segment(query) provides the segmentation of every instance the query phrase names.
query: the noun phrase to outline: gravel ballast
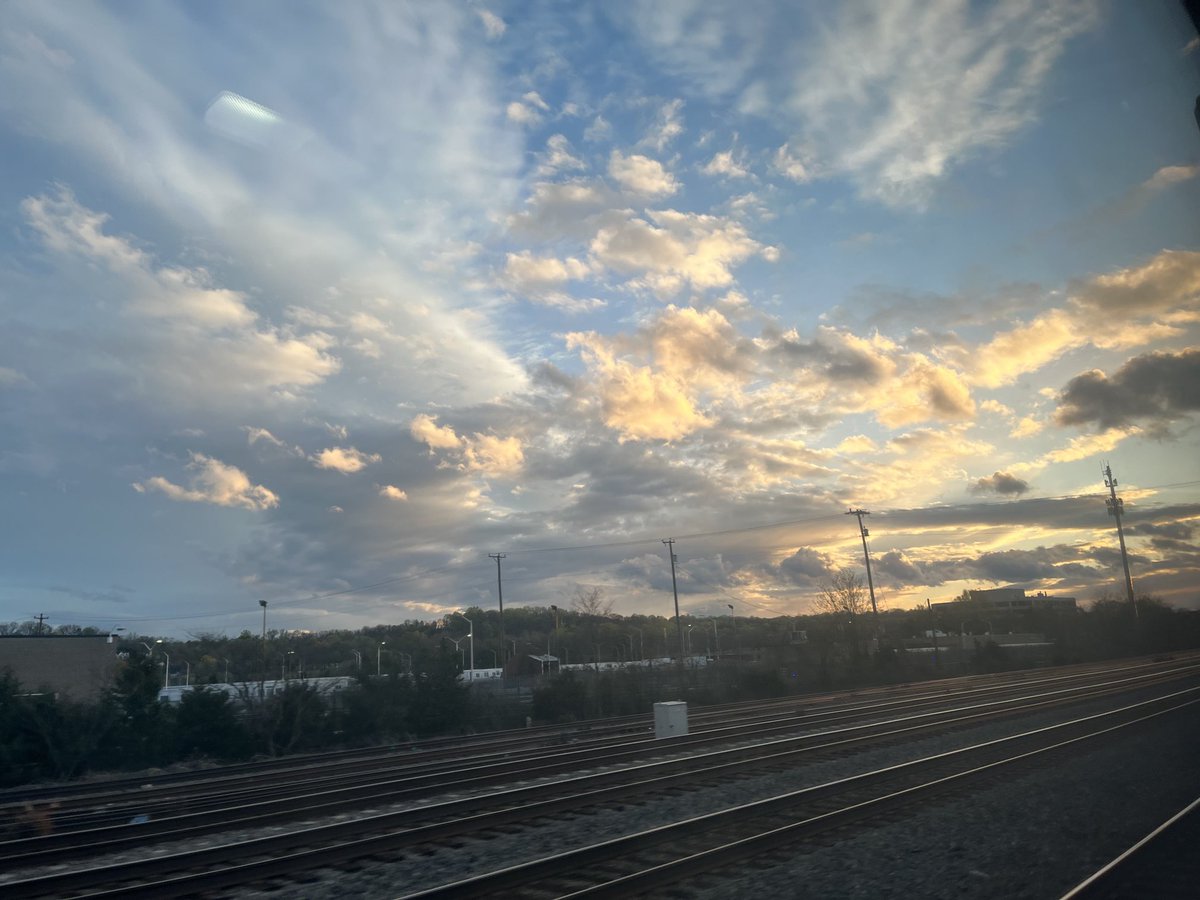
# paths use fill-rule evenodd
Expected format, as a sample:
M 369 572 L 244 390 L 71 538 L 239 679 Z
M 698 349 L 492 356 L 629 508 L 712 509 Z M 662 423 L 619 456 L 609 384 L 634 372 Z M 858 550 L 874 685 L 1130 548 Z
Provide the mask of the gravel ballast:
M 393 897 L 625 834 L 863 772 L 1005 736 L 1067 719 L 1060 709 L 998 722 L 898 745 L 870 750 L 839 759 L 824 759 L 783 771 L 745 778 L 677 795 L 656 795 L 641 803 L 615 803 L 580 814 L 513 828 L 510 832 L 489 835 L 489 839 L 464 838 L 451 845 L 428 848 L 393 862 L 374 860 L 355 872 L 331 871 L 312 873 L 313 880 L 297 888 L 268 893 L 239 892 L 238 896 L 302 896 L 316 900 L 339 897 L 378 898 Z M 864 874 L 864 894 L 845 880 L 846 866 L 834 864 L 829 871 L 838 877 L 803 878 L 814 889 L 799 895 L 791 873 L 765 887 L 725 885 L 704 890 L 709 897 L 737 896 L 746 890 L 760 890 L 763 896 L 934 896 L 924 893 L 930 886 L 914 887 L 915 894 L 888 885 L 898 863 L 895 854 L 879 860 L 873 851 L 850 854 L 849 871 Z M 952 816 L 943 826 L 948 840 L 960 840 L 969 832 L 972 841 L 989 841 L 990 817 L 984 813 L 957 823 Z M 1096 700 L 1072 708 L 1072 718 L 1119 705 L 1110 700 Z M 972 875 L 967 883 L 969 890 L 941 896 L 978 896 L 974 880 L 984 881 L 983 875 Z M 1120 705 L 1162 693 L 1151 689 L 1125 696 Z M 904 864 L 912 864 L 925 847 L 897 855 Z M 989 861 L 991 869 L 973 864 L 967 869 L 989 874 L 999 866 Z M 974 805 L 972 800 L 954 800 L 951 805 Z M 1053 829 L 1043 836 L 1048 842 L 1056 839 Z M 924 834 L 925 825 L 913 827 L 913 833 Z M 866 877 L 878 867 L 879 878 Z M 688 890 L 699 892 L 704 885 L 693 885 Z M 899 830 L 906 833 L 910 826 L 902 823 Z M 815 856 L 838 848 L 814 851 Z M 1014 896 L 1000 892 L 993 896 Z

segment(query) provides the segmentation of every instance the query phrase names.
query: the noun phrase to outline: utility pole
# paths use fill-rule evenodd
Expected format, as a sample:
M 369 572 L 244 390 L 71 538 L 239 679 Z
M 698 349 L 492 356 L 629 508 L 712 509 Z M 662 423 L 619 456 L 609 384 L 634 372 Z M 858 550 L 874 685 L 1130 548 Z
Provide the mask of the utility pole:
M 500 651 L 501 659 L 502 677 L 503 679 L 503 669 L 506 668 L 506 656 L 507 656 L 505 635 L 503 602 L 501 568 L 501 560 L 506 558 L 506 554 L 488 554 L 490 558 L 496 560 L 499 609 Z
M 680 648 L 680 662 L 682 662 L 685 655 L 684 640 L 684 634 L 679 612 L 679 607 L 677 586 L 675 565 L 677 558 L 673 548 L 675 538 L 661 540 L 663 544 L 668 546 L 671 566 L 673 597 L 674 595 L 674 608 Z
M 936 619 L 932 612 L 931 602 L 927 597 L 927 608 L 930 614 L 931 622 L 931 634 L 933 639 L 934 659 L 934 665 L 935 669 L 940 668 L 939 654 L 939 650 Z
M 732 604 L 726 604 L 731 612 L 735 634 L 735 641 L 737 648 L 737 665 L 740 666 L 742 657 L 742 647 L 740 637 L 740 632 L 735 609 Z
M 1106 463 L 1101 471 L 1105 477 L 1105 486 L 1109 488 L 1110 496 L 1106 501 L 1109 515 L 1115 517 L 1123 566 L 1127 597 L 1133 608 L 1135 620 L 1138 617 L 1138 609 L 1132 583 L 1121 518 L 1124 512 L 1123 505 L 1123 500 L 1117 497 L 1115 489 L 1118 483 L 1111 471 L 1111 467 Z
M 263 620 L 262 629 L 261 652 L 262 658 L 260 684 L 260 700 L 265 699 L 265 678 L 267 666 L 266 622 L 268 601 L 260 599 L 258 602 L 262 609 Z
M 878 637 L 878 613 L 873 585 L 873 581 L 867 541 L 870 532 L 863 524 L 863 516 L 870 515 L 869 511 L 860 508 L 848 510 L 846 514 L 857 516 L 864 553 L 869 591 L 876 631 Z
M 42 632 L 43 624 L 46 618 L 44 614 L 39 613 L 35 618 L 37 622 L 37 628 L 36 635 L 41 636 Z

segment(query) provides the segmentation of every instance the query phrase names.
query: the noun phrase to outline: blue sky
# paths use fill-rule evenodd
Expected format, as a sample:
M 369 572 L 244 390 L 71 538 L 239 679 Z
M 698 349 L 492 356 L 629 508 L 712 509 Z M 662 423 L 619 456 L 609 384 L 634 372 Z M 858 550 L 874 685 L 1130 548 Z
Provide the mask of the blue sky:
M 677 536 L 683 607 L 694 612 L 803 613 L 831 571 L 862 562 L 851 506 L 871 508 L 872 554 L 885 607 L 1006 583 L 1092 599 L 1121 586 L 1099 466 L 1110 460 L 1128 506 L 1134 584 L 1182 605 L 1199 605 L 1197 416 L 1200 369 L 1200 137 L 1191 109 L 1200 87 L 1200 51 L 1179 7 L 1099 2 L 938 3 L 300 4 L 11 4 L 1 35 L 0 153 L 0 487 L 7 512 L 0 555 L 0 621 L 32 617 L 169 634 L 254 628 L 260 598 L 271 602 L 280 628 L 355 627 L 495 604 L 491 553 L 504 552 L 509 603 L 563 603 L 578 585 L 603 587 L 620 611 L 670 613 L 669 570 L 660 539 Z

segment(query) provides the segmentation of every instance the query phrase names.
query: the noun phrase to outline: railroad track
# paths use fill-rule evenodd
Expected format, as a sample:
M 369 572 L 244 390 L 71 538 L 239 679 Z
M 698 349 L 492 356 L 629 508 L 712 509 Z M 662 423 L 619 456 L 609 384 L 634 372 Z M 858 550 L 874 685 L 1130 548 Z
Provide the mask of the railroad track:
M 1195 851 L 1200 838 L 1200 798 L 1198 798 L 1063 896 L 1062 900 L 1122 900 L 1133 897 L 1151 897 L 1163 900 L 1194 898 L 1200 888 L 1200 859 Z
M 137 776 L 0 791 L 0 816 L 27 803 L 58 802 L 62 821 L 73 808 L 93 808 L 107 801 L 115 804 L 135 795 L 140 806 L 161 797 L 174 808 L 187 805 L 189 793 L 210 796 L 215 784 L 222 791 L 241 784 L 262 788 L 287 784 L 313 777 L 356 777 L 394 767 L 405 768 L 413 764 L 456 763 L 472 756 L 482 758 L 519 754 L 534 749 L 568 744 L 587 745 L 645 734 L 653 725 L 648 714 L 495 732 L 467 737 L 439 738 L 393 743 L 387 746 L 291 756 L 282 759 L 225 765 L 208 769 Z M 924 702 L 944 701 L 948 696 L 1019 689 L 1023 686 L 1089 678 L 1099 672 L 1132 671 L 1154 668 L 1158 660 L 1131 660 L 1117 669 L 1096 665 L 1080 665 L 1053 670 L 1035 669 L 808 696 L 691 708 L 689 720 L 692 733 L 786 715 L 832 715 L 841 710 L 853 714 Z
M 336 865 L 357 857 L 444 841 L 458 835 L 475 834 L 626 797 L 645 799 L 663 791 L 695 788 L 708 784 L 751 775 L 766 768 L 797 764 L 801 759 L 843 754 L 858 748 L 931 734 L 934 728 L 955 729 L 1004 716 L 1018 715 L 1096 695 L 1079 686 L 1044 692 L 1022 703 L 991 701 L 951 712 L 915 714 L 882 727 L 876 724 L 841 728 L 836 733 L 777 740 L 763 747 L 728 748 L 695 757 L 647 763 L 627 769 L 582 776 L 495 792 L 486 796 L 446 801 L 421 808 L 317 827 L 199 851 L 172 854 L 150 860 L 84 868 L 74 865 L 71 872 L 4 884 L 6 896 L 65 896 L 77 891 L 86 896 L 97 884 L 109 886 L 97 895 L 169 895 L 173 891 L 189 892 L 271 877 L 294 870 L 301 862 L 308 867 Z M 1148 674 L 1113 680 L 1106 690 L 1111 693 L 1155 682 Z M 1178 678 L 1195 671 L 1194 666 L 1178 672 L 1159 673 L 1159 678 Z M 216 871 L 200 872 L 199 867 L 216 864 Z M 33 862 L 32 848 L 24 859 Z
M 1011 773 L 1014 769 L 1048 763 L 1050 757 L 1079 749 L 1083 744 L 1182 710 L 1194 710 L 1200 702 L 1200 688 L 1189 688 L 1149 701 L 898 765 L 637 833 L 407 895 L 405 900 L 504 896 L 516 898 L 625 898 L 684 883 L 689 879 L 721 869 L 740 868 L 835 830 L 858 827 L 907 807 L 925 803 Z
M 374 798 L 381 791 L 411 789 L 421 782 L 434 789 L 464 769 L 494 767 L 508 778 L 514 773 L 514 758 L 528 771 L 544 772 L 554 759 L 569 765 L 605 747 L 620 753 L 639 748 L 661 753 L 663 745 L 647 735 L 648 718 L 621 720 L 610 729 L 589 728 L 584 735 L 547 744 L 544 737 L 525 740 L 511 737 L 484 751 L 476 742 L 419 754 L 400 752 L 345 761 L 338 755 L 326 764 L 308 762 L 260 771 L 239 766 L 218 770 L 202 779 L 162 785 L 141 779 L 127 780 L 103 790 L 42 797 L 56 804 L 55 829 L 59 833 L 127 823 L 136 816 L 148 819 L 143 830 L 147 835 L 159 830 L 150 823 L 161 818 L 215 812 L 270 800 L 280 812 L 304 808 L 306 798 L 342 790 L 345 803 Z M 671 745 L 675 748 L 705 746 L 733 737 L 748 739 L 885 715 L 897 709 L 913 710 L 941 706 L 963 697 L 1015 696 L 1037 685 L 1082 683 L 1097 676 L 1095 668 L 1079 671 L 1001 680 L 980 684 L 973 678 L 964 686 L 941 684 L 939 690 L 922 689 L 832 702 L 825 698 L 799 706 L 795 700 L 766 702 L 728 710 L 724 707 L 692 716 L 692 735 Z M 1112 672 L 1157 671 L 1163 664 L 1141 663 L 1102 672 L 1105 677 Z M 23 803 L 6 798 L 0 805 L 0 818 L 18 813 Z
M 621 745 L 565 750 L 517 761 L 507 757 L 482 764 L 469 760 L 457 770 L 409 771 L 401 776 L 355 782 L 346 787 L 339 782 L 312 782 L 284 792 L 217 793 L 205 799 L 204 808 L 182 807 L 143 823 L 127 824 L 130 810 L 123 811 L 120 823 L 73 829 L 71 820 L 53 835 L 0 843 L 0 865 L 44 863 L 163 841 L 190 839 L 221 829 L 270 825 L 285 813 L 303 816 L 330 815 L 368 801 L 375 805 L 412 801 L 452 791 L 478 791 L 488 787 L 575 771 L 579 768 L 625 767 L 651 756 L 691 751 L 696 755 L 669 763 L 681 769 L 695 768 L 708 756 L 752 761 L 777 755 L 782 747 L 808 748 L 837 738 L 846 749 L 852 736 L 863 746 L 903 739 L 922 729 L 929 733 L 962 727 L 982 721 L 1156 683 L 1200 671 L 1199 663 L 1066 686 L 1046 685 L 1036 693 L 997 698 L 971 697 L 972 703 L 885 719 L 874 724 L 831 726 L 842 721 L 841 715 L 808 721 L 805 735 L 779 740 L 778 734 L 797 731 L 796 723 L 774 720 L 759 730 L 738 729 L 662 741 L 637 741 Z M 707 748 L 728 746 L 732 735 L 742 746 L 711 754 Z M 138 804 L 136 811 L 155 807 Z M 619 770 L 605 777 L 622 777 Z

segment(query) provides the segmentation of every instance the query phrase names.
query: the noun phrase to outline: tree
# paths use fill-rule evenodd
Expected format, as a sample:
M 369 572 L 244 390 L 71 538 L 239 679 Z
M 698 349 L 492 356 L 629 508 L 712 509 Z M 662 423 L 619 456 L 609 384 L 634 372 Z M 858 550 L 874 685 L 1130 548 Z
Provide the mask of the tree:
M 815 606 L 818 612 L 831 614 L 848 615 L 853 619 L 867 612 L 870 607 L 869 597 L 860 578 L 853 569 L 843 568 L 832 575 L 822 587 L 820 593 L 815 602 Z
M 613 613 L 613 601 L 604 597 L 603 589 L 595 586 L 587 588 L 581 585 L 577 585 L 570 601 L 572 609 L 584 616 L 592 616 L 604 618 L 610 617 Z

